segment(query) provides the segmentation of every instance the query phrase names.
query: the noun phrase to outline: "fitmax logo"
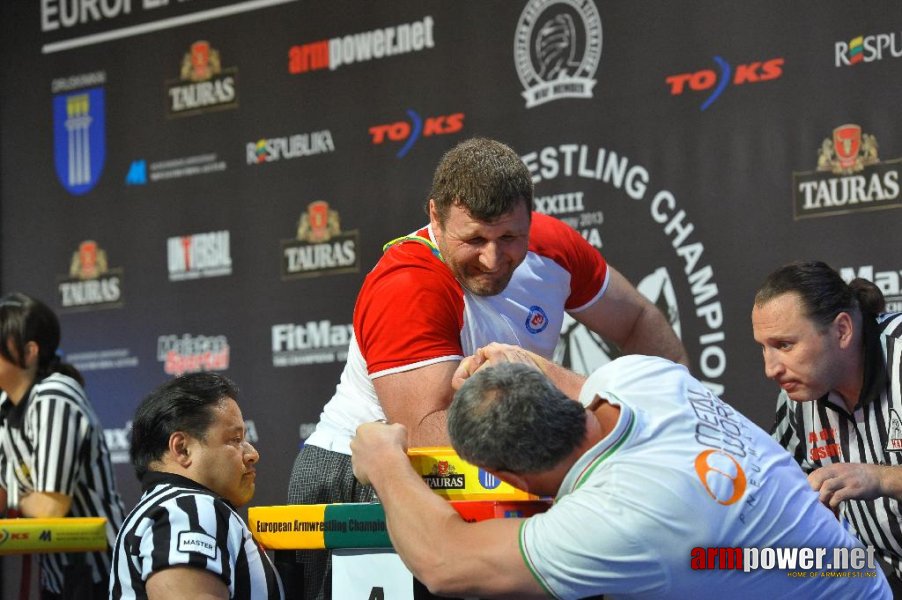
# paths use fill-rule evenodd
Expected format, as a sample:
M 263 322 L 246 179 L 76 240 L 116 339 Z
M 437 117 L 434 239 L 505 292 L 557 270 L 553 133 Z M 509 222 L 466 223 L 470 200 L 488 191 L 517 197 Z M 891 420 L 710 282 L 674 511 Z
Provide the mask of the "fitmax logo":
M 734 71 L 726 60 L 719 56 L 714 56 L 713 59 L 717 66 L 718 70 L 708 69 L 668 76 L 665 81 L 670 87 L 670 94 L 675 96 L 680 95 L 689 90 L 695 92 L 701 92 L 714 89 L 702 104 L 700 110 L 704 111 L 719 98 L 730 84 L 739 85 L 750 83 L 756 83 L 776 79 L 782 76 L 782 67 L 785 62 L 783 58 L 774 58 L 763 62 L 757 61 L 745 64 L 738 64 Z
M 420 138 L 455 133 L 463 128 L 464 113 L 457 113 L 428 117 L 424 120 L 414 109 L 407 109 L 406 113 L 410 121 L 400 121 L 393 123 L 373 126 L 369 128 L 372 144 L 379 145 L 388 142 L 405 142 L 396 154 L 396 158 L 403 158 Z

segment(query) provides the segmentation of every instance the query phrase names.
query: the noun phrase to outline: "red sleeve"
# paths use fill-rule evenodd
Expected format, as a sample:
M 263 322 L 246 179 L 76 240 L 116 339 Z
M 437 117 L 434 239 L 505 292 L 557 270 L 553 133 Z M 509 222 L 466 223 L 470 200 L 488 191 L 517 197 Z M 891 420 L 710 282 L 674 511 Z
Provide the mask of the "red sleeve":
M 435 257 L 427 246 L 416 242 L 404 242 L 390 248 L 365 280 L 357 300 L 354 315 L 354 332 L 369 374 L 445 357 L 463 356 L 460 334 L 463 323 L 463 291 L 447 268 Z
M 533 212 L 530 233 L 530 250 L 551 259 L 571 274 L 571 290 L 565 305 L 566 310 L 579 309 L 599 297 L 607 281 L 608 271 L 606 261 L 597 249 L 592 246 L 576 231 L 564 222 L 549 216 Z

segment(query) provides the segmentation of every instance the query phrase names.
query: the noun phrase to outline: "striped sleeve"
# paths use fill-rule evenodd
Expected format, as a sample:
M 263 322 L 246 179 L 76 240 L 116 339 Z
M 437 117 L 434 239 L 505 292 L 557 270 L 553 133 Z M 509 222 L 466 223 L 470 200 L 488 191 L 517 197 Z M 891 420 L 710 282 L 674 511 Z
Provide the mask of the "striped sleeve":
M 807 449 L 804 437 L 804 427 L 800 427 L 797 422 L 798 403 L 793 401 L 784 393 L 780 393 L 777 402 L 775 421 L 772 431 L 772 438 L 780 444 L 806 472 L 810 472 L 810 467 L 807 463 Z
M 143 531 L 137 532 L 140 538 L 138 557 L 141 572 L 145 580 L 153 573 L 175 566 L 187 566 L 205 570 L 217 576 L 233 591 L 233 574 L 231 546 L 235 547 L 235 538 L 241 539 L 241 529 L 236 530 L 231 521 L 232 512 L 223 504 L 210 496 L 201 494 L 185 494 L 174 498 L 153 510 L 153 515 L 147 515 L 150 519 Z
M 71 496 L 75 493 L 75 484 L 79 470 L 78 461 L 84 445 L 89 440 L 92 424 L 82 407 L 84 400 L 80 403 L 76 397 L 78 391 L 63 384 L 48 386 L 35 397 L 33 406 L 28 412 L 26 425 L 34 434 L 34 453 L 32 479 L 34 491 L 59 493 Z

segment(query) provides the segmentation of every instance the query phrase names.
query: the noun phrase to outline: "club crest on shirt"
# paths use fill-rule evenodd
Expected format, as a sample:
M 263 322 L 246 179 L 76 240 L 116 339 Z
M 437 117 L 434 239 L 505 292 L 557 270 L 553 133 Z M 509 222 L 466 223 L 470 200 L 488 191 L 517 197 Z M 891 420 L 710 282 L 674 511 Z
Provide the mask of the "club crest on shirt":
M 202 554 L 216 561 L 217 551 L 216 540 L 211 536 L 203 533 L 195 532 L 180 532 L 178 538 L 178 544 L 177 549 L 181 552 L 190 552 Z
M 897 411 L 891 408 L 889 412 L 890 421 L 889 419 L 888 437 L 886 451 L 902 452 L 902 419 Z
M 529 313 L 525 322 L 526 329 L 531 333 L 535 334 L 540 333 L 548 326 L 548 316 L 540 306 L 535 305 L 530 307 Z

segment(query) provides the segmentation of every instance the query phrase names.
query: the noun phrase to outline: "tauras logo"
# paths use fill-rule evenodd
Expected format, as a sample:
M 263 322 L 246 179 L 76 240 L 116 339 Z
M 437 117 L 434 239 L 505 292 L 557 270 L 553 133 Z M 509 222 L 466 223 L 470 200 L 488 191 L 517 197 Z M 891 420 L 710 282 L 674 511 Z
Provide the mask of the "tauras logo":
M 457 475 L 441 476 L 427 475 L 421 476 L 430 489 L 465 489 L 465 475 L 461 474 L 455 474 Z
M 178 116 L 192 114 L 210 109 L 237 108 L 237 68 L 222 69 L 218 50 L 212 48 L 209 42 L 201 40 L 192 44 L 189 52 L 184 55 L 180 71 L 180 80 L 167 82 L 167 94 L 169 101 L 169 116 Z
M 724 313 L 713 268 L 708 261 L 704 245 L 688 213 L 680 205 L 674 193 L 666 189 L 654 191 L 650 174 L 646 168 L 613 150 L 575 143 L 545 146 L 521 157 L 532 175 L 538 197 L 551 198 L 540 193 L 542 182 L 565 178 L 577 180 L 588 186 L 598 182 L 623 191 L 633 201 L 628 204 L 645 210 L 673 247 L 673 272 L 682 272 L 696 321 L 681 318 L 682 338 L 690 350 L 697 347 L 699 354 L 692 362 L 701 372 L 706 386 L 719 396 L 725 390 L 719 380 L 725 372 L 727 361 L 724 349 Z M 656 268 L 651 287 L 659 288 L 657 294 L 669 304 L 676 302 L 676 296 L 670 288 L 669 268 L 662 273 Z M 611 220 L 603 217 L 598 205 L 588 206 L 588 199 L 602 196 L 589 191 L 579 202 L 588 209 L 590 217 L 587 221 L 594 227 Z M 561 203 L 554 201 L 554 212 L 558 212 Z M 550 199 L 544 204 L 551 207 Z
M 832 215 L 856 211 L 902 207 L 899 180 L 899 165 L 902 159 L 880 161 L 878 155 L 878 144 L 875 136 L 862 133 L 861 126 L 854 124 L 844 124 L 835 128 L 831 137 L 823 140 L 818 151 L 816 171 L 793 172 L 794 194 L 794 219 Z
M 295 239 L 281 240 L 282 258 L 282 278 L 286 280 L 290 279 L 340 273 L 359 272 L 359 256 L 357 250 L 359 243 L 359 234 L 358 230 L 341 231 L 339 212 L 331 209 L 326 201 L 318 200 L 309 204 L 306 211 L 299 217 Z
M 61 308 L 66 309 L 87 309 L 120 307 L 122 303 L 122 288 L 123 274 L 122 269 L 109 269 L 106 253 L 94 240 L 85 240 L 73 254 L 70 262 L 69 277 L 60 281 L 58 288 Z

